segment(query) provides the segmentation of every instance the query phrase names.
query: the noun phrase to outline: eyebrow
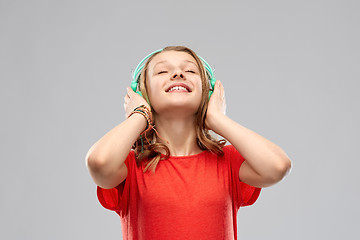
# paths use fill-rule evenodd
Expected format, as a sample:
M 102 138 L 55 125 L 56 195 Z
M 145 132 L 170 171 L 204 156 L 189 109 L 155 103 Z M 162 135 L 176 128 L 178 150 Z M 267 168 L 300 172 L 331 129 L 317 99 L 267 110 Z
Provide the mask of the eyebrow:
M 169 62 L 165 60 L 164 60 L 162 61 L 161 61 L 155 64 L 153 68 L 153 70 L 156 66 L 157 65 L 161 63 Z M 182 61 L 185 62 L 191 63 L 195 65 L 197 68 L 197 63 L 196 65 L 193 61 L 187 60 Z

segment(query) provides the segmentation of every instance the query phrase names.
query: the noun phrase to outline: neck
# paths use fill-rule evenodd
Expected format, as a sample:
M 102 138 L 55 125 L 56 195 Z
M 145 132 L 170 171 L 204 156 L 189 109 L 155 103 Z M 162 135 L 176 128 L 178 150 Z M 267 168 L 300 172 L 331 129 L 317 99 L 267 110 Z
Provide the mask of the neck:
M 171 156 L 184 156 L 197 154 L 202 151 L 196 143 L 195 120 L 196 122 L 195 115 L 191 116 L 178 116 L 178 115 L 174 117 L 154 115 L 156 128 L 160 135 L 166 142 L 160 139 L 157 141 L 163 143 L 169 148 Z

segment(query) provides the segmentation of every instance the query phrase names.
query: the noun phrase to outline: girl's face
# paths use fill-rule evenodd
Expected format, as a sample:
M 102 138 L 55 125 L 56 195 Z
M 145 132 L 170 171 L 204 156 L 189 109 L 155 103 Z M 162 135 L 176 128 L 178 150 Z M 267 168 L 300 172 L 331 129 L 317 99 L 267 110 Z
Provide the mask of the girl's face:
M 199 68 L 194 58 L 189 54 L 185 52 L 175 51 L 166 51 L 160 53 L 154 57 L 148 65 L 147 88 L 148 96 L 152 106 L 157 114 L 168 113 L 184 109 L 184 113 L 195 114 L 199 107 L 202 95 L 202 85 Z

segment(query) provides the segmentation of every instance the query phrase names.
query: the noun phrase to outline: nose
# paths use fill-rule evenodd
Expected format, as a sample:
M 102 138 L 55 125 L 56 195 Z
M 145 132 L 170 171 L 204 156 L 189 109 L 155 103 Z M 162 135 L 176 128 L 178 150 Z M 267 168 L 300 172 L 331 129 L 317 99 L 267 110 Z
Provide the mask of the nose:
M 185 78 L 183 74 L 180 72 L 176 72 L 172 75 L 172 79 L 184 79 Z

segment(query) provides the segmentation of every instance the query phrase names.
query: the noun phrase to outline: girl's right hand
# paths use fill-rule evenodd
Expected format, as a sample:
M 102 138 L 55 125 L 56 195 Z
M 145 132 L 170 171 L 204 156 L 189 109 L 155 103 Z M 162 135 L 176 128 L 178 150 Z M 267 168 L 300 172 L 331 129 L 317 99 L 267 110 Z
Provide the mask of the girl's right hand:
M 151 109 L 149 105 L 143 97 L 136 93 L 129 87 L 127 87 L 127 93 L 124 98 L 124 106 L 126 117 L 127 118 L 135 108 L 141 105 L 145 105 L 149 110 Z

